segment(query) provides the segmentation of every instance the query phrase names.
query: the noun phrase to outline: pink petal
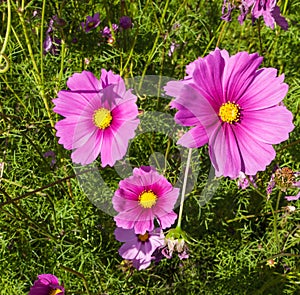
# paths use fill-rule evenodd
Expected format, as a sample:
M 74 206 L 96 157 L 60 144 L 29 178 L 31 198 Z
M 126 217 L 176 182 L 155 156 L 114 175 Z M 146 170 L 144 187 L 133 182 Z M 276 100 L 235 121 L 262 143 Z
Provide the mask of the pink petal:
M 53 111 L 65 117 L 69 116 L 70 115 L 81 115 L 83 111 L 86 107 L 88 103 L 85 98 L 81 95 L 77 93 L 72 92 L 70 91 L 62 90 L 58 92 L 58 97 L 57 99 L 53 99 L 52 102 L 56 105 L 53 109 Z
M 244 116 L 241 125 L 240 123 L 240 128 L 247 130 L 247 133 L 252 135 L 253 138 L 264 143 L 273 144 L 278 144 L 283 141 L 287 140 L 289 136 L 289 132 L 293 130 L 294 126 L 292 122 L 293 118 L 292 113 L 282 106 L 275 106 L 275 107 L 257 111 L 244 112 Z
M 264 171 L 267 165 L 269 165 L 274 158 L 276 154 L 272 146 L 273 145 L 266 144 L 257 140 L 253 137 L 252 132 L 249 132 L 241 126 L 242 124 L 236 126 L 235 130 L 235 134 L 239 147 L 242 159 L 244 163 L 245 169 L 240 170 L 249 175 L 255 175 L 259 171 Z
M 82 120 L 77 116 L 69 116 L 69 117 L 60 121 L 56 123 L 55 128 L 57 130 L 56 137 L 60 137 L 59 142 L 61 144 L 67 149 L 71 150 L 81 146 L 85 144 L 90 137 L 95 133 L 96 129 L 91 119 L 86 119 Z
M 239 150 L 237 141 L 235 135 L 234 128 L 226 123 L 221 126 L 215 129 L 215 133 L 210 136 L 209 143 L 209 151 L 210 157 L 215 169 L 216 176 L 228 176 L 232 178 L 238 177 L 240 171 L 243 171 L 243 164 Z
M 129 230 L 117 227 L 114 232 L 116 239 L 117 240 L 121 242 L 128 242 L 126 241 L 132 242 L 136 240 L 137 242 L 137 237 L 133 229 L 131 230 Z
M 257 110 L 266 108 L 274 106 L 281 102 L 287 93 L 288 89 L 288 84 L 283 83 L 284 75 L 277 77 L 277 70 L 272 68 L 265 68 L 258 70 L 252 82 L 247 89 L 238 102 L 242 108 L 248 111 L 253 110 Z
M 238 102 L 240 98 L 252 82 L 254 74 L 261 63 L 263 59 L 257 53 L 251 54 L 244 52 L 240 52 L 235 55 L 231 56 L 225 66 L 223 76 L 223 93 L 225 101 Z
M 96 93 L 98 93 L 101 88 L 101 84 L 99 80 L 94 76 L 94 74 L 88 71 L 82 71 L 84 72 L 74 74 L 68 79 L 67 84 L 68 88 L 69 88 L 73 91 L 77 91 L 89 101 L 94 97 Z
M 71 155 L 71 157 L 74 163 L 79 163 L 82 165 L 86 165 L 92 163 L 99 155 L 101 147 L 100 141 L 101 141 L 102 132 L 101 131 L 99 135 L 97 131 L 95 131 L 90 137 L 87 141 L 86 143 L 76 149 Z
M 208 137 L 205 130 L 203 126 L 199 125 L 190 130 L 186 133 L 178 140 L 177 144 L 181 145 L 188 148 L 196 148 L 200 147 L 204 145 L 208 142 Z

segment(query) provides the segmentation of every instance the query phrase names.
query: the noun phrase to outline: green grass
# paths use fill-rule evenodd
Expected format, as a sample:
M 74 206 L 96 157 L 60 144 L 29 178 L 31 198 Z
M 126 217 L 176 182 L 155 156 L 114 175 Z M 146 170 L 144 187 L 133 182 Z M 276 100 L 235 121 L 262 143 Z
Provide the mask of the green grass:
M 260 36 L 257 23 L 253 26 L 249 19 L 240 27 L 235 13 L 231 24 L 220 21 L 222 1 L 189 0 L 175 1 L 51 1 L 34 0 L 25 2 L 23 12 L 20 7 L 24 1 L 11 1 L 12 24 L 5 53 L 11 62 L 8 71 L 0 74 L 0 160 L 4 165 L 0 186 L 0 294 L 27 294 L 37 275 L 43 273 L 53 273 L 64 283 L 67 295 L 76 294 L 232 294 L 236 295 L 249 294 L 300 294 L 299 242 L 300 201 L 289 203 L 282 197 L 279 201 L 278 212 L 272 213 L 276 205 L 278 189 L 267 199 L 265 190 L 275 164 L 300 171 L 299 117 L 300 77 L 299 66 L 300 2 L 296 0 L 278 2 L 291 27 L 286 32 L 277 27 L 273 31 L 260 21 Z M 204 205 L 202 191 L 206 184 L 211 166 L 206 145 L 196 152 L 199 162 L 196 172 L 197 182 L 184 204 L 183 228 L 190 238 L 190 259 L 181 261 L 176 257 L 142 271 L 121 268 L 122 259 L 118 254 L 119 243 L 114 237 L 115 224 L 112 217 L 93 205 L 76 177 L 69 151 L 59 145 L 53 125 L 61 118 L 52 111 L 53 105 L 51 101 L 60 89 L 67 89 L 66 81 L 74 73 L 89 70 L 99 77 L 101 68 L 110 69 L 126 78 L 149 75 L 163 76 L 179 79 L 184 77 L 187 64 L 217 47 L 227 49 L 231 55 L 246 49 L 249 53 L 257 52 L 264 56 L 263 67 L 276 67 L 289 85 L 289 92 L 283 103 L 293 112 L 295 128 L 286 142 L 276 146 L 277 157 L 265 171 L 257 174 L 258 189 L 239 190 L 235 181 L 223 178 L 212 198 Z M 147 165 L 153 152 L 164 154 L 168 148 L 166 177 L 174 184 L 182 168 L 179 149 L 174 138 L 163 132 L 143 133 L 131 142 L 127 157 L 133 167 Z M 133 19 L 134 27 L 116 36 L 112 45 L 100 40 L 99 28 L 87 35 L 78 31 L 79 24 L 95 12 L 100 12 L 101 28 L 118 22 L 120 16 L 128 15 Z M 50 19 L 55 14 L 67 21 L 66 25 L 55 29 L 55 35 L 65 41 L 58 55 L 42 55 L 40 41 L 46 30 Z M 169 100 L 159 96 L 139 93 L 138 107 L 147 112 L 154 111 L 174 115 L 174 111 L 167 107 Z M 112 167 L 99 171 L 111 191 L 115 190 L 121 178 Z M 4 41 L 8 16 L 6 1 L 1 1 L 0 46 Z M 50 166 L 51 159 L 42 157 L 49 149 L 55 152 L 57 161 L 54 167 Z M 171 57 L 167 54 L 172 41 L 180 45 Z M 284 208 L 292 203 L 297 209 L 289 214 Z M 277 263 L 272 269 L 265 264 L 272 257 Z M 41 19 L 43 2 L 46 6 L 43 24 Z M 274 218 L 277 225 L 277 236 L 274 231 Z M 39 13 L 33 18 L 34 10 Z

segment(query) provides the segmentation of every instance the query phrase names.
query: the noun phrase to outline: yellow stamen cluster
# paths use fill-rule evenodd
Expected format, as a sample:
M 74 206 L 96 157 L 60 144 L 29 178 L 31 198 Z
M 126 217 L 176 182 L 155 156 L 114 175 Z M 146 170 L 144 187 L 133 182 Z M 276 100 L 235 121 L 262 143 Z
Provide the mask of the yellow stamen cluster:
M 62 292 L 60 289 L 53 289 L 55 290 L 51 290 L 49 294 L 50 295 L 54 295 L 58 294 Z
M 141 233 L 140 235 L 139 233 L 138 238 L 141 242 L 145 242 L 149 239 L 149 235 L 147 231 L 146 233 L 142 235 Z
M 95 24 L 95 22 L 89 22 L 88 25 L 89 28 L 92 28 Z
M 240 119 L 240 108 L 238 104 L 230 102 L 225 102 L 227 103 L 223 103 L 219 110 L 219 115 L 222 121 L 225 122 L 230 123 L 230 124 L 238 122 Z
M 105 129 L 105 128 L 109 127 L 112 120 L 111 112 L 107 109 L 103 108 L 100 108 L 94 112 L 93 121 L 95 125 L 96 126 L 101 129 Z
M 157 199 L 157 197 L 150 189 L 149 191 L 145 191 L 140 194 L 138 200 L 140 205 L 144 208 L 149 208 L 153 207 L 156 203 Z

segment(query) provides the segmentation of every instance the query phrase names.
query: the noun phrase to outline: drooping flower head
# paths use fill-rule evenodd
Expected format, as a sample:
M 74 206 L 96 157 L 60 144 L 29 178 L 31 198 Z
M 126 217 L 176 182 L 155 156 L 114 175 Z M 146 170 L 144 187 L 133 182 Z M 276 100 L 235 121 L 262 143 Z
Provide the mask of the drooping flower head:
M 132 261 L 133 266 L 139 270 L 147 268 L 151 264 L 151 260 L 153 259 L 152 255 L 156 249 L 164 245 L 164 235 L 161 229 L 157 228 L 152 231 L 148 232 L 144 234 L 136 234 L 133 229 L 116 228 L 115 232 L 115 236 L 117 240 L 125 243 L 119 248 L 119 253 L 124 259 Z
M 252 12 L 252 18 L 257 19 L 261 16 L 263 16 L 265 24 L 269 27 L 273 29 L 274 29 L 274 26 L 275 22 L 285 30 L 289 29 L 288 28 L 288 24 L 284 17 L 283 18 L 280 14 L 280 9 L 276 4 L 277 0 L 256 0 L 253 7 Z
M 288 189 L 293 188 L 300 188 L 300 182 L 299 180 L 300 172 L 295 172 L 291 169 L 289 167 L 285 167 L 281 168 L 280 167 L 276 167 L 276 168 L 272 174 L 266 190 L 267 190 L 268 197 L 269 197 L 275 187 L 277 187 L 282 191 L 286 193 Z M 289 201 L 295 201 L 299 199 L 300 197 L 300 190 L 297 195 L 293 195 L 285 196 L 285 199 Z
M 87 33 L 93 29 L 94 29 L 99 26 L 100 22 L 100 15 L 101 14 L 97 13 L 92 16 L 87 16 L 85 22 L 81 22 L 81 26 L 83 30 Z
M 156 218 L 161 228 L 164 229 L 171 226 L 175 221 L 177 216 L 173 209 L 179 193 L 179 189 L 174 187 L 168 182 L 166 178 L 159 174 L 154 168 L 144 166 L 140 168 L 134 168 L 132 176 L 119 182 L 119 187 L 115 193 L 112 200 L 114 208 L 118 213 L 114 218 L 117 224 L 117 226 L 126 229 L 131 229 L 133 228 L 136 234 L 145 234 L 146 231 L 151 232 L 154 228 L 154 219 Z
M 250 176 L 246 176 L 243 172 L 240 172 L 238 177 L 237 182 L 238 187 L 244 190 L 245 189 L 251 185 L 251 183 L 254 187 L 258 187 L 257 186 L 255 182 L 255 176 L 249 175 Z
M 53 100 L 55 106 L 53 110 L 66 118 L 56 123 L 55 127 L 57 131 L 56 135 L 60 138 L 59 143 L 69 150 L 74 150 L 71 155 L 73 162 L 85 165 L 92 163 L 101 154 L 101 164 L 103 168 L 107 165 L 112 166 L 126 154 L 129 140 L 133 138 L 139 122 L 137 118 L 138 110 L 136 103 L 137 97 L 131 93 L 131 89 L 127 91 L 123 80 L 120 76 L 102 69 L 101 77 L 99 81 L 91 72 L 85 71 L 81 73 L 77 73 L 68 79 L 67 85 L 71 90 L 61 90 L 58 94 L 58 98 Z
M 38 275 L 38 280 L 35 281 L 33 286 L 31 287 L 28 295 L 63 295 L 65 294 L 63 286 L 59 284 L 58 278 L 55 276 L 51 274 L 40 274 L 42 275 Z
M 245 20 L 247 15 L 251 14 L 252 20 L 253 22 L 261 16 L 264 18 L 264 21 L 267 26 L 273 29 L 276 22 L 282 29 L 287 30 L 288 28 L 288 24 L 286 20 L 280 13 L 280 8 L 276 4 L 277 0 L 248 0 L 236 1 L 236 3 L 240 5 L 234 5 L 234 0 L 224 0 L 222 8 L 222 15 L 221 19 L 228 21 L 231 21 L 231 14 L 234 9 L 238 7 L 240 11 L 240 15 L 239 15 L 238 19 L 241 25 Z
M 272 145 L 277 144 L 287 139 L 294 126 L 292 122 L 293 117 L 291 112 L 287 110 L 285 106 L 279 105 L 288 91 L 288 85 L 283 83 L 284 75 L 277 77 L 277 70 L 273 68 L 258 68 L 262 61 L 262 57 L 255 53 L 240 52 L 230 57 L 227 51 L 217 49 L 204 58 L 199 58 L 187 66 L 187 76 L 184 80 L 168 82 L 165 88 L 167 94 L 176 98 L 171 103 L 171 107 L 178 109 L 174 120 L 179 124 L 185 126 L 192 126 L 194 127 L 179 139 L 178 144 L 191 148 L 196 148 L 208 143 L 210 157 L 217 176 L 228 176 L 232 178 L 237 178 L 240 172 L 250 175 L 254 175 L 259 171 L 263 171 L 275 157 L 275 151 Z

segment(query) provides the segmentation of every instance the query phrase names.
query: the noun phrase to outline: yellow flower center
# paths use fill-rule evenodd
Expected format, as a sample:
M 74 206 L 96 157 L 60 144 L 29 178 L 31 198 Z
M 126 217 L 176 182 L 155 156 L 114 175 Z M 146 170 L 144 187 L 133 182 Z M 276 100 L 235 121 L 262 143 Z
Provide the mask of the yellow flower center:
M 112 120 L 111 112 L 107 109 L 103 108 L 100 108 L 94 112 L 93 121 L 95 125 L 96 126 L 101 129 L 105 129 L 105 128 L 109 127 Z
M 228 103 L 223 103 L 219 110 L 219 115 L 222 121 L 225 122 L 229 123 L 231 124 L 239 121 L 240 119 L 240 109 L 239 105 L 235 103 L 227 102 Z
M 139 204 L 144 208 L 150 208 L 155 205 L 157 198 L 157 197 L 150 189 L 149 191 L 145 191 L 142 193 L 140 195 L 138 199 L 139 200 Z
M 88 25 L 89 28 L 92 28 L 95 24 L 95 22 L 89 22 Z
M 53 289 L 55 290 L 51 290 L 49 294 L 50 295 L 54 295 L 58 294 L 62 292 L 60 289 Z
M 138 238 L 141 242 L 145 242 L 149 239 L 149 235 L 146 231 L 146 233 L 142 235 L 143 234 L 139 234 L 138 236 Z

